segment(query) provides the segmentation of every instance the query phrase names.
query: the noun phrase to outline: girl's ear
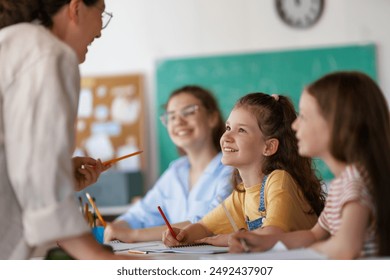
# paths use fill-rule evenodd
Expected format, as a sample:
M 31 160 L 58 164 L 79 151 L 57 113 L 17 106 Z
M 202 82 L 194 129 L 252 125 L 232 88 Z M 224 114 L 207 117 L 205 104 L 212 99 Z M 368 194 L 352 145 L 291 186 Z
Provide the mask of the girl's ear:
M 277 152 L 279 144 L 279 140 L 275 138 L 273 138 L 266 140 L 265 145 L 265 147 L 263 153 L 264 156 L 271 156 Z
M 215 128 L 217 126 L 218 122 L 218 114 L 219 113 L 215 112 L 209 115 L 209 123 L 212 128 Z

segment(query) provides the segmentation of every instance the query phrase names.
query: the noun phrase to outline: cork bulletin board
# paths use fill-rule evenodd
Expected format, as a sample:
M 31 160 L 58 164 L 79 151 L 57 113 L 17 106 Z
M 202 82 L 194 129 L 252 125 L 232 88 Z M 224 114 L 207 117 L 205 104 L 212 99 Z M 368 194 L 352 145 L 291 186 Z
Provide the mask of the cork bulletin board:
M 78 116 L 76 127 L 77 133 L 75 155 L 88 156 L 95 158 L 99 158 L 104 161 L 140 150 L 144 150 L 144 108 L 143 77 L 140 75 L 121 75 L 123 76 L 82 77 Z M 114 166 L 117 170 L 133 172 L 142 170 L 144 165 L 143 154 L 137 156 L 120 161 Z

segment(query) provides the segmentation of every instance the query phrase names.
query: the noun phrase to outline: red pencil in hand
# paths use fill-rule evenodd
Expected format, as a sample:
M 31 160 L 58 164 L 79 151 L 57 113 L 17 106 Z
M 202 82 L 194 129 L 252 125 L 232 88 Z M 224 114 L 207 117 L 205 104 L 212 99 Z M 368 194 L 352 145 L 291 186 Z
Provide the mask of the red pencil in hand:
M 176 234 L 172 228 L 163 211 L 159 205 L 158 207 L 157 207 L 166 224 L 168 228 L 170 231 L 170 232 L 175 239 L 176 239 Z

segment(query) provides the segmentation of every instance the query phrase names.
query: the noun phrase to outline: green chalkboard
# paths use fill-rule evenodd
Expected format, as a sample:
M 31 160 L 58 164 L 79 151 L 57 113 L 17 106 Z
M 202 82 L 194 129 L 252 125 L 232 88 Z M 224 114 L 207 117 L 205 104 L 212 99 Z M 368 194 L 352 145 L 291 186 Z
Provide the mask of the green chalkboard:
M 227 117 L 238 98 L 250 92 L 280 93 L 290 96 L 297 108 L 301 92 L 304 86 L 327 73 L 339 70 L 358 70 L 364 72 L 376 80 L 377 76 L 376 69 L 376 50 L 373 44 L 363 45 L 347 46 L 327 48 L 307 49 L 226 55 L 169 59 L 158 61 L 156 69 L 156 84 L 157 116 L 162 113 L 163 107 L 172 91 L 187 84 L 196 84 L 209 89 L 215 94 L 225 118 Z M 158 125 L 157 130 L 160 173 L 164 171 L 172 160 L 178 157 L 177 152 L 168 135 L 165 128 L 157 119 Z M 316 167 L 321 175 L 326 180 L 332 179 L 332 175 L 323 163 L 317 160 Z

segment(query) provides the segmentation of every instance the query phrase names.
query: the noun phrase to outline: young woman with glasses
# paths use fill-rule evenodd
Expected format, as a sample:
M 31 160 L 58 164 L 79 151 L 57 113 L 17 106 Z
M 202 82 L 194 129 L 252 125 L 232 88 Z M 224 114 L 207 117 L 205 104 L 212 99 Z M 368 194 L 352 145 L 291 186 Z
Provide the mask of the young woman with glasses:
M 172 162 L 168 168 L 145 197 L 130 207 L 128 211 L 106 227 L 105 232 L 105 241 L 117 239 L 126 242 L 160 240 L 162 232 L 166 229 L 164 221 L 156 206 L 161 206 L 169 221 L 177 227 L 183 227 L 200 219 L 207 213 L 218 205 L 217 196 L 224 198 L 231 194 L 232 186 L 230 180 L 233 170 L 221 163 L 221 149 L 219 143 L 220 138 L 224 131 L 224 124 L 215 99 L 209 91 L 197 86 L 186 86 L 173 92 L 169 98 L 166 107 L 166 112 L 161 116 L 161 120 L 166 127 L 170 137 L 179 150 L 182 157 Z
M 78 64 L 84 61 L 88 46 L 97 38 L 101 36 L 101 30 L 104 25 L 102 17 L 105 7 L 105 0 L 1 0 L 0 5 L 0 192 L 0 259 L 26 259 L 31 257 L 35 248 L 56 241 L 72 258 L 87 259 L 104 259 L 119 258 L 96 242 L 80 212 L 73 192 L 75 188 L 80 189 L 93 182 L 104 169 L 101 162 L 88 158 L 75 158 L 72 166 L 71 157 L 75 141 L 74 126 L 76 119 L 80 85 L 80 77 Z

